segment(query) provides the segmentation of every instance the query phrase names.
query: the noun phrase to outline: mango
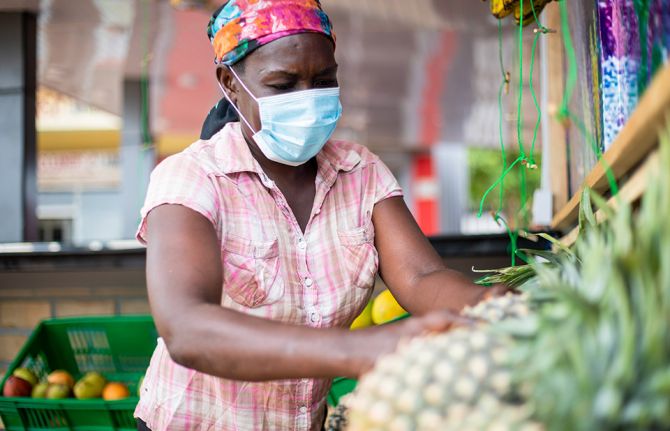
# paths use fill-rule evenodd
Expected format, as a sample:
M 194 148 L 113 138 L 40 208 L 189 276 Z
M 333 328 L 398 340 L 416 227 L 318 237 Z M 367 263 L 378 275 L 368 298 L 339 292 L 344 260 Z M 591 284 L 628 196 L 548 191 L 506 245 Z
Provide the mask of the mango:
M 46 399 L 64 399 L 69 397 L 71 390 L 69 386 L 64 384 L 54 383 L 56 384 L 49 384 L 46 393 Z
M 75 382 L 73 377 L 67 371 L 61 370 L 55 370 L 48 375 L 47 378 L 48 383 L 53 384 L 58 384 L 67 386 L 68 388 L 72 388 Z
M 371 326 L 373 325 L 372 314 L 372 306 L 373 304 L 371 300 L 363 310 L 356 318 L 353 322 L 350 327 L 351 330 L 359 329 Z
M 101 387 L 95 383 L 83 379 L 78 381 L 75 385 L 73 390 L 74 396 L 78 399 L 90 399 L 99 398 L 102 394 L 103 387 Z
M 372 314 L 372 321 L 377 325 L 386 323 L 404 315 L 407 313 L 400 305 L 389 290 L 384 290 L 375 298 L 373 302 L 371 316 Z
M 46 398 L 46 395 L 49 384 L 46 382 L 42 382 L 34 386 L 31 395 L 32 398 Z
M 106 378 L 101 374 L 97 372 L 88 372 L 80 379 L 88 382 L 101 389 L 99 390 L 102 391 L 107 382 Z

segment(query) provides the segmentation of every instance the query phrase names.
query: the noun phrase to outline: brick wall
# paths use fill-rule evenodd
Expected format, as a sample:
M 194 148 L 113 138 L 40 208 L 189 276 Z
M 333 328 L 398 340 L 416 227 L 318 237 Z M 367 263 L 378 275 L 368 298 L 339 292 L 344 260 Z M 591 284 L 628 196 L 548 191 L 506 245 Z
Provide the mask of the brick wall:
M 25 342 L 32 330 L 41 320 L 54 317 L 65 317 L 95 315 L 111 315 L 146 314 L 150 312 L 146 294 L 144 271 L 142 268 L 127 269 L 23 272 L 0 272 L 0 373 L 4 374 L 7 368 Z

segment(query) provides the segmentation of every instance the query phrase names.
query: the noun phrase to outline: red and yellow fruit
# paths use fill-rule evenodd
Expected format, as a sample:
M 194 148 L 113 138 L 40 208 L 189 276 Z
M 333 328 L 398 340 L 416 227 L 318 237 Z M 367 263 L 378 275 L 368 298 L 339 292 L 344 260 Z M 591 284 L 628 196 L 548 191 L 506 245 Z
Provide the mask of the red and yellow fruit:
M 64 385 L 71 389 L 75 383 L 74 379 L 71 374 L 66 371 L 62 370 L 55 370 L 48 375 L 47 378 L 48 383 L 53 385 L 57 384 Z
M 26 397 L 30 396 L 32 391 L 32 387 L 31 383 L 19 377 L 12 375 L 7 379 L 3 388 L 3 395 L 6 397 Z

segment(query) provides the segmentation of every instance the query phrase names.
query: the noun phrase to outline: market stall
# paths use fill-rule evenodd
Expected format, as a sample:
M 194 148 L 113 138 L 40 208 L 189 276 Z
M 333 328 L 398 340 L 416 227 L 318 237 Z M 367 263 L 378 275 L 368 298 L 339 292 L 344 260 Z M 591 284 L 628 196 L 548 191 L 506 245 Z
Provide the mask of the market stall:
M 320 343 L 366 333 L 393 336 L 393 329 L 416 320 L 402 306 L 380 277 L 373 225 L 336 226 L 308 242 L 309 215 L 301 227 L 271 180 L 261 174 L 264 188 L 250 200 L 276 199 L 292 225 L 271 242 L 234 235 L 209 260 L 226 264 L 225 279 L 186 281 L 177 270 L 201 266 L 191 261 L 206 241 L 173 247 L 180 259 L 153 260 L 153 282 L 169 267 L 159 295 L 153 295 L 151 317 L 145 293 L 145 251 L 122 241 L 93 242 L 86 248 L 53 243 L 0 246 L 0 284 L 16 284 L 2 293 L 39 296 L 51 288 L 45 314 L 60 317 L 70 302 L 92 306 L 103 300 L 112 316 L 47 319 L 31 330 L 17 307 L 0 322 L 25 326 L 0 329 L 20 339 L 1 384 L 0 415 L 7 430 L 135 430 L 138 425 L 161 429 L 228 429 L 237 420 L 266 429 L 312 429 L 345 430 L 525 430 L 670 430 L 670 170 L 670 60 L 670 0 L 490 0 L 486 2 L 423 0 L 411 3 L 398 0 L 322 1 L 337 25 L 342 99 L 347 108 L 335 136 L 361 141 L 388 165 L 409 178 L 404 197 L 423 231 L 412 225 L 414 237 L 434 234 L 424 244 L 441 264 L 443 291 L 460 283 L 483 293 L 449 314 L 446 328 L 394 342 L 384 356 L 372 351 L 370 367 L 344 378 L 347 343 Z M 182 73 L 171 88 L 157 65 L 199 57 L 181 38 L 223 4 L 213 0 L 145 1 L 123 3 L 91 2 L 80 27 L 99 36 L 78 48 L 65 18 L 76 16 L 72 2 L 43 3 L 52 13 L 41 21 L 50 48 L 69 40 L 64 56 L 42 56 L 44 81 L 132 120 L 136 150 L 157 150 L 160 159 L 183 150 L 194 130 L 155 142 L 152 133 L 171 127 L 168 120 L 151 129 L 149 81 L 167 95 L 163 114 L 177 107 L 175 118 L 193 115 L 199 128 L 201 116 L 180 98 L 198 93 L 212 103 L 222 95 L 209 91 L 212 69 L 199 68 L 203 75 Z M 481 163 L 476 172 L 487 181 L 477 202 L 478 220 L 487 220 L 498 232 L 468 236 L 438 228 L 438 191 L 457 182 L 458 193 L 441 195 L 444 207 L 458 207 L 463 194 L 463 148 L 469 146 L 496 147 L 501 157 L 494 165 Z M 122 80 L 126 50 L 135 80 L 124 87 L 136 103 L 125 106 L 112 85 L 93 91 L 101 82 L 53 73 L 74 66 L 74 60 L 96 43 L 123 48 L 116 57 L 83 57 L 108 73 L 96 78 Z M 52 166 L 50 187 L 62 187 L 63 176 L 109 176 L 94 187 L 115 185 L 122 176 L 107 163 L 82 161 Z M 215 286 L 196 313 L 179 303 L 179 286 Z M 42 135 L 42 147 L 57 152 L 74 143 L 73 133 L 51 130 Z M 148 46 L 154 35 L 166 34 L 174 17 L 176 46 L 170 56 Z M 105 150 L 127 149 L 115 132 L 97 128 L 90 133 Z M 295 247 L 296 270 L 279 272 L 279 246 Z M 282 218 L 261 224 L 262 214 L 249 213 L 236 230 L 279 224 Z M 292 291 L 296 301 L 285 306 L 287 317 L 270 311 Z M 245 153 L 243 144 L 218 160 L 223 165 Z M 165 340 L 188 326 L 181 346 Z M 19 282 L 20 273 L 32 273 L 28 295 Z M 344 220 L 346 209 L 324 208 L 335 219 Z M 191 196 L 207 188 L 205 180 L 182 195 Z M 150 171 L 141 167 L 127 171 L 145 179 Z M 34 298 L 12 298 L 35 310 Z M 227 208 L 247 208 L 248 195 Z M 454 278 L 456 270 L 477 278 L 477 287 L 468 277 Z M 165 190 L 193 185 L 190 177 Z M 215 196 L 230 197 L 242 191 L 232 188 Z M 453 209 L 452 225 L 459 225 L 462 214 Z M 336 306 L 347 309 L 351 319 L 338 316 Z M 126 211 L 134 233 L 136 213 Z M 329 255 L 318 252 L 325 245 L 337 250 Z M 234 299 L 221 285 L 237 287 Z M 121 316 L 126 308 L 146 315 Z M 352 298 L 335 298 L 352 287 Z M 138 237 L 147 240 L 143 218 Z M 90 15 L 104 18 L 102 28 Z
M 670 125 L 670 67 L 667 63 L 670 37 L 670 4 L 660 1 L 606 2 L 512 2 L 491 0 L 491 10 L 499 20 L 516 13 L 520 56 L 535 54 L 536 41 L 530 53 L 523 51 L 522 39 L 524 32 L 535 32 L 535 40 L 546 38 L 548 79 L 545 105 L 536 105 L 539 125 L 541 115 L 550 116 L 544 161 L 548 161 L 553 203 L 551 227 L 561 233 L 555 238 L 539 234 L 554 243 L 552 252 L 513 250 L 522 264 L 491 272 L 480 282 L 508 284 L 515 292 L 466 309 L 452 332 L 409 340 L 393 354 L 381 359 L 370 373 L 363 377 L 353 394 L 344 396 L 329 418 L 330 429 L 367 430 L 569 430 L 667 429 L 670 425 L 670 404 L 667 390 L 670 343 L 668 336 L 670 241 L 667 219 L 670 211 Z M 524 231 L 524 208 L 508 222 L 500 212 L 493 215 L 508 227 L 510 237 L 538 238 Z M 524 158 L 522 136 L 518 136 L 522 154 L 512 166 L 503 165 L 501 178 L 489 191 L 501 186 L 509 169 L 533 169 L 531 156 Z M 516 78 L 501 68 L 501 95 Z M 521 84 L 526 78 L 522 71 L 517 71 Z

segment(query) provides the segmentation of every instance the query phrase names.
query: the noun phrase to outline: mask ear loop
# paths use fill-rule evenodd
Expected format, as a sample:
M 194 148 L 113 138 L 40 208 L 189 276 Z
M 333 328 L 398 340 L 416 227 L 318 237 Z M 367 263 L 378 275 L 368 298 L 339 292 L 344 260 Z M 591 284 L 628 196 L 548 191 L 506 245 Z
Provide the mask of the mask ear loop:
M 251 131 L 255 134 L 257 133 L 244 116 L 240 111 L 236 105 L 231 99 L 223 87 L 220 80 L 217 76 L 217 83 L 220 89 L 224 96 L 227 100 L 233 107 L 240 117 Z M 227 66 L 228 68 L 233 74 L 238 81 L 249 95 L 257 102 L 257 100 L 253 94 L 251 93 L 243 82 L 238 76 L 231 66 Z

